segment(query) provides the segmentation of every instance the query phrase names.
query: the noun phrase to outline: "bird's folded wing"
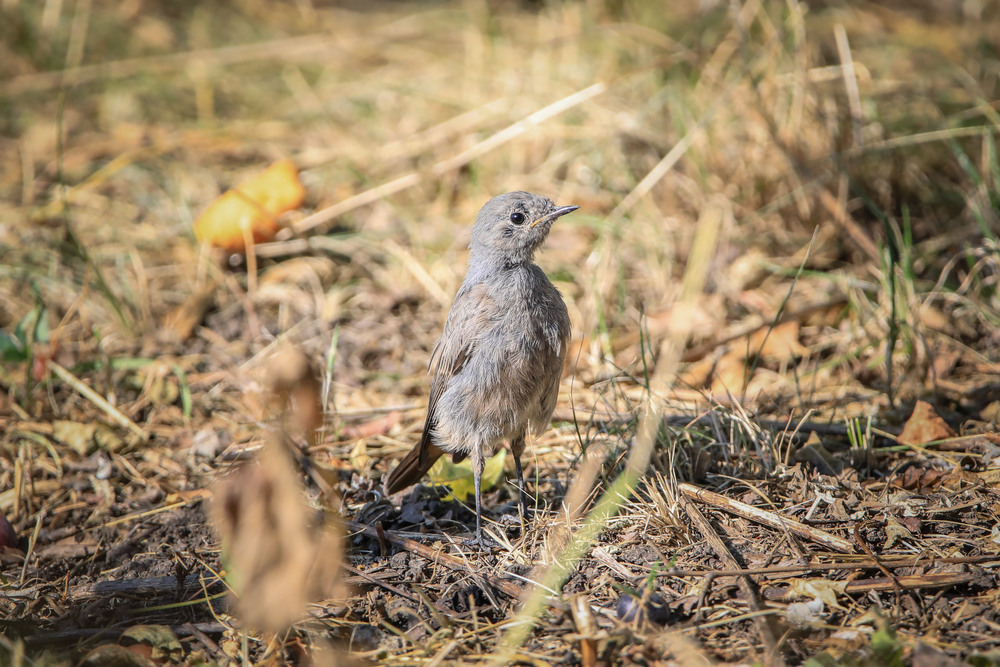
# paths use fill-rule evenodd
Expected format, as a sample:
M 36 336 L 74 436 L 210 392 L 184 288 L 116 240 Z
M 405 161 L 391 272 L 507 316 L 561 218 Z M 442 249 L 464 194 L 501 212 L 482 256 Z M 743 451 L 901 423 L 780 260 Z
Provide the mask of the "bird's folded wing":
M 430 363 L 433 377 L 426 420 L 421 442 L 429 442 L 436 417 L 437 400 L 447 389 L 453 378 L 461 371 L 472 356 L 484 332 L 497 314 L 497 304 L 483 284 L 476 284 L 460 289 L 451 308 L 443 332 L 432 353 Z
M 434 374 L 429 400 L 427 415 L 420 440 L 408 454 L 390 474 L 386 486 L 387 493 L 395 493 L 418 481 L 441 455 L 443 451 L 433 443 L 437 404 L 440 397 L 447 389 L 451 381 L 462 369 L 472 356 L 483 332 L 497 315 L 496 303 L 482 284 L 460 289 L 451 308 L 443 333 L 431 354 L 430 368 Z

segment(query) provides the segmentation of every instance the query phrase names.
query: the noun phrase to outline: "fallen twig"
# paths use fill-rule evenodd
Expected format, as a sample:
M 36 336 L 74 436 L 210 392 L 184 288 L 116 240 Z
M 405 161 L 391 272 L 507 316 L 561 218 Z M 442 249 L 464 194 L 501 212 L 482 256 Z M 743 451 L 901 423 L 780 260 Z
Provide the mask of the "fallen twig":
M 738 562 L 712 527 L 708 520 L 700 511 L 694 503 L 687 499 L 682 499 L 682 504 L 699 531 L 722 561 L 732 567 L 739 567 Z M 774 616 L 767 614 L 762 614 L 753 618 L 766 650 L 764 664 L 776 667 L 782 667 L 785 663 L 780 651 L 780 644 L 776 628 L 772 626 Z M 746 575 L 740 575 L 737 581 L 751 610 L 758 613 L 767 611 L 761 602 L 756 584 Z
M 855 552 L 850 541 L 811 527 L 795 520 L 726 497 L 720 494 L 684 482 L 677 485 L 679 490 L 692 499 L 696 499 L 722 509 L 780 530 L 787 530 L 807 539 L 813 541 L 840 552 L 849 553 Z
M 458 572 L 469 573 L 469 568 L 466 562 L 442 551 L 425 545 L 415 540 L 400 536 L 390 531 L 383 531 L 384 539 L 406 550 L 416 554 L 434 563 L 438 563 Z M 498 579 L 482 573 L 481 578 L 491 586 L 516 600 L 520 595 L 522 589 L 512 582 Z M 364 525 L 356 522 L 344 520 L 345 527 L 350 531 L 363 534 L 379 541 L 379 532 L 375 527 Z

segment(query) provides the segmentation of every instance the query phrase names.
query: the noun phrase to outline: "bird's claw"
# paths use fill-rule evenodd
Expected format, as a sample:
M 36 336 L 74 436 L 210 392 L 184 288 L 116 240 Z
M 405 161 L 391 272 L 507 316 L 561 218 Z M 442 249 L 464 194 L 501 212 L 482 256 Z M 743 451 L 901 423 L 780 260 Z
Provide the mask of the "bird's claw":
M 500 547 L 498 543 L 492 539 L 484 536 L 480 534 L 475 537 L 468 539 L 463 542 L 463 546 L 471 547 L 477 549 L 487 551 L 491 551 Z

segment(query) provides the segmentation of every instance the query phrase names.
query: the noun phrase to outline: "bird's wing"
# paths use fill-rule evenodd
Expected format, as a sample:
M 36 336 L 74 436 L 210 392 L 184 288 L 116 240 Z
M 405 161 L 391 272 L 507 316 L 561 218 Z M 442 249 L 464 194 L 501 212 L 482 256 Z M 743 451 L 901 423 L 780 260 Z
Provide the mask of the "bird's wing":
M 569 333 L 565 333 L 560 336 L 560 348 L 555 356 L 553 372 L 549 376 L 549 381 L 541 396 L 541 408 L 540 415 L 543 423 L 532 426 L 541 429 L 549 422 L 554 411 L 558 398 L 558 392 L 562 377 L 565 358 L 569 341 Z
M 553 304 L 551 311 L 556 314 L 546 334 L 553 351 L 552 370 L 548 375 L 549 380 L 541 395 L 541 404 L 538 416 L 539 422 L 535 422 L 532 426 L 540 430 L 547 427 L 555 408 L 558 398 L 558 391 L 564 368 L 564 364 L 568 349 L 571 333 L 569 317 L 565 307 L 561 301 L 561 297 L 556 297 L 560 300 Z
M 427 416 L 422 441 L 430 437 L 429 431 L 433 424 L 438 400 L 448 387 L 453 377 L 459 373 L 473 353 L 490 321 L 497 315 L 496 303 L 484 285 L 478 284 L 460 289 L 450 310 L 443 332 L 431 354 L 430 367 L 434 375 L 432 382 Z
M 439 398 L 447 389 L 453 377 L 460 372 L 473 353 L 485 327 L 497 314 L 496 303 L 483 285 L 474 285 L 460 289 L 452 306 L 442 334 L 431 354 L 430 368 L 434 374 L 429 400 L 427 415 L 420 440 L 390 474 L 386 483 L 386 493 L 392 494 L 402 490 L 416 482 L 426 473 L 443 452 L 433 441 L 434 428 L 436 424 L 436 409 Z

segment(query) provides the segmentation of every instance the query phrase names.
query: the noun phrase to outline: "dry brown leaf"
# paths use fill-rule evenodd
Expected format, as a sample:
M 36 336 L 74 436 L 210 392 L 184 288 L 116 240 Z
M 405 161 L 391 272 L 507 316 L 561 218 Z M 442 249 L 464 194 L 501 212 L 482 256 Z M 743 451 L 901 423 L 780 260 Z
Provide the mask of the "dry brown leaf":
M 366 470 L 372 458 L 368 455 L 366 441 L 363 437 L 357 440 L 352 448 L 348 458 L 351 465 L 355 470 Z
M 922 401 L 917 401 L 913 411 L 898 439 L 901 444 L 914 445 L 921 445 L 953 437 L 957 435 L 937 413 L 929 403 Z
M 946 474 L 944 471 L 931 468 L 925 468 L 917 466 L 911 466 L 905 470 L 901 479 L 897 481 L 903 488 L 913 490 L 922 493 L 929 492 L 939 485 Z
M 177 342 L 187 341 L 192 335 L 196 327 L 201 323 L 211 304 L 215 294 L 217 284 L 213 281 L 203 286 L 165 316 L 159 333 L 161 340 Z
M 703 358 L 687 365 L 678 378 L 678 386 L 695 387 L 703 387 L 707 385 L 711 376 L 715 362 L 713 358 L 709 357 L 703 357 Z
M 399 424 L 402 416 L 400 412 L 394 410 L 377 419 L 357 425 L 349 425 L 344 427 L 342 431 L 343 438 L 347 440 L 353 440 L 361 438 L 369 438 L 378 435 L 386 435 Z
M 114 430 L 107 426 L 98 422 L 83 423 L 64 420 L 55 420 L 53 424 L 52 436 L 57 441 L 69 447 L 82 456 L 86 455 L 96 449 L 102 449 L 106 451 L 115 451 L 121 447 L 123 442 Z
M 746 348 L 750 355 L 759 354 L 766 359 L 780 363 L 788 363 L 799 357 L 805 356 L 809 350 L 799 342 L 799 334 L 800 326 L 798 321 L 792 320 L 777 325 L 772 328 L 763 328 L 756 331 L 747 338 Z
M 692 340 L 700 340 L 708 334 L 716 332 L 721 324 L 720 318 L 714 314 L 723 312 L 721 305 L 712 301 L 711 297 L 706 296 L 705 300 L 697 302 L 679 302 L 672 305 L 668 310 L 647 315 L 647 327 L 650 338 L 654 340 L 670 335 L 687 337 Z
M 885 528 L 886 536 L 886 540 L 883 546 L 883 550 L 889 549 L 895 545 L 898 540 L 907 540 L 912 541 L 916 539 L 913 533 L 899 521 L 893 517 L 889 515 Z
M 745 361 L 745 356 L 742 351 L 731 349 L 716 362 L 711 387 L 712 394 L 724 396 L 726 395 L 741 396 L 747 382 L 747 367 Z
M 249 625 L 262 630 L 279 631 L 297 620 L 305 613 L 307 604 L 334 594 L 342 560 L 343 548 L 341 532 L 328 525 L 315 525 L 316 512 L 308 507 L 285 445 L 272 441 L 267 443 L 256 460 L 242 467 L 217 485 L 211 509 L 212 520 L 221 537 L 223 558 L 229 583 L 237 596 L 235 604 L 238 616 Z

